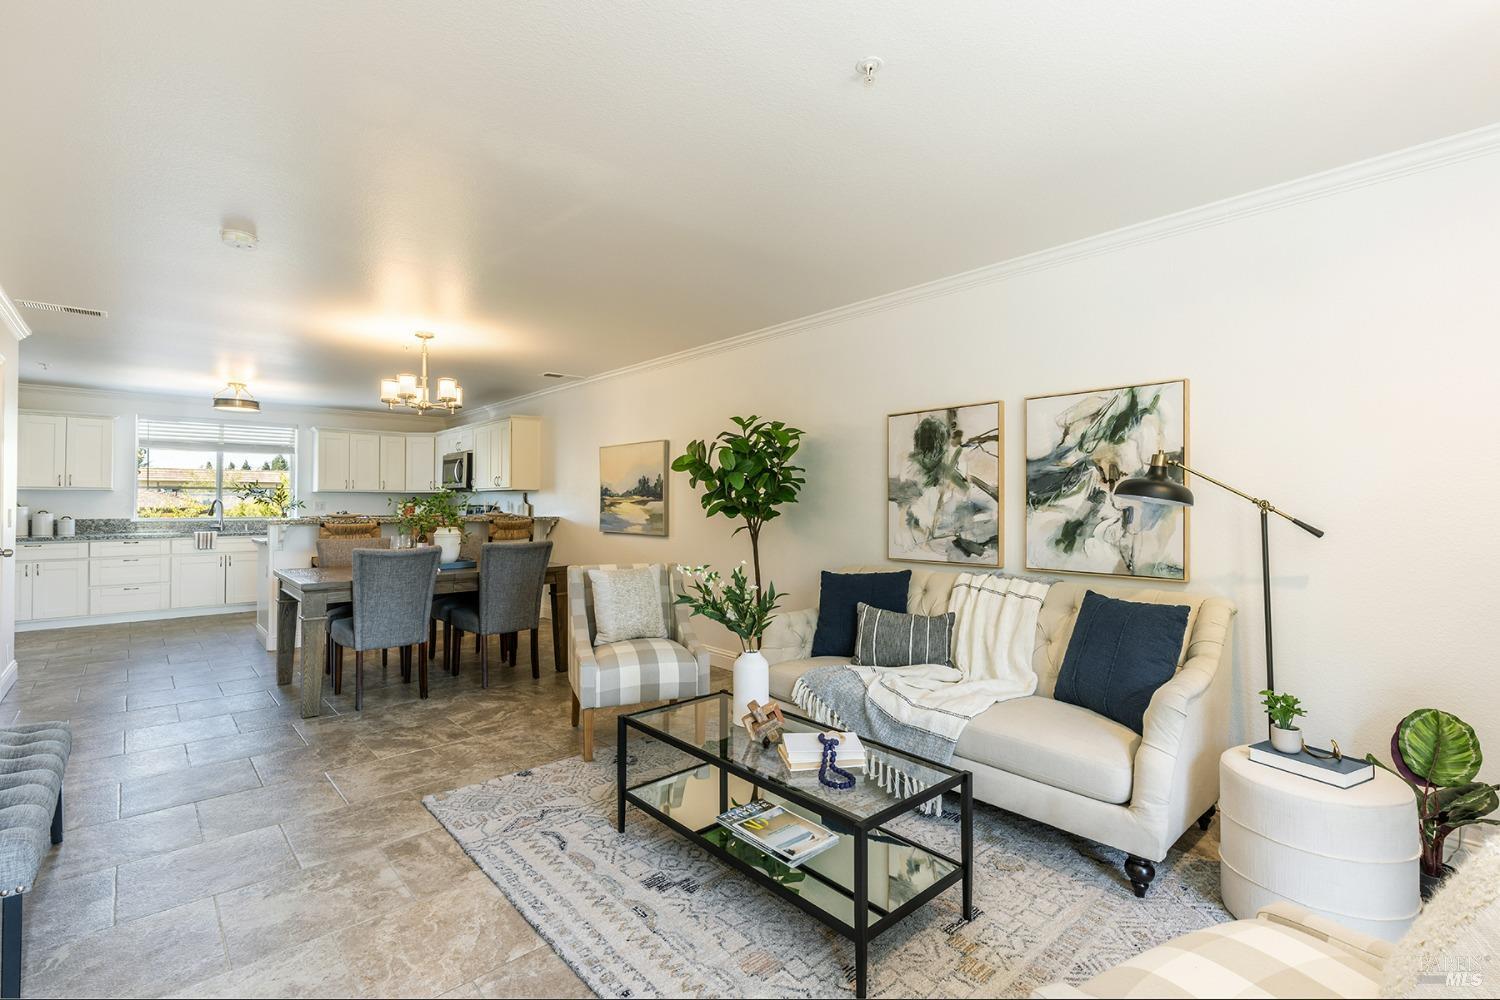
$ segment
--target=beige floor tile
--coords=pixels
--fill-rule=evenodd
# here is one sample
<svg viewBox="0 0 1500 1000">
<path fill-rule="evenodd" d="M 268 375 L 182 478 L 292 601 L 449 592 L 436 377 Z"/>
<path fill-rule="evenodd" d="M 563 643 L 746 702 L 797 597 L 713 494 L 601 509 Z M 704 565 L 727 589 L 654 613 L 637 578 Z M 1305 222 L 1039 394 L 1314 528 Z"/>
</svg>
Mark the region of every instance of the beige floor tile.
<svg viewBox="0 0 1500 1000">
<path fill-rule="evenodd" d="M 178 704 L 221 697 L 222 693 L 215 682 L 200 682 L 193 684 L 174 687 L 170 689 L 130 693 L 127 697 L 127 704 L 130 709 L 154 707 L 170 704 Z"/>
<path fill-rule="evenodd" d="M 306 745 L 293 726 L 281 726 L 242 734 L 235 725 L 232 716 L 214 717 L 221 722 L 227 722 L 233 735 L 187 744 L 187 750 L 190 760 L 194 765 L 243 757 L 248 758 L 256 755 Z"/>
<path fill-rule="evenodd" d="M 209 843 L 200 844 L 122 865 L 117 870 L 117 919 L 124 921 L 262 881 L 296 869 L 297 864 L 279 827 L 271 826 Z"/>
<path fill-rule="evenodd" d="M 165 774 L 126 781 L 121 784 L 120 814 L 123 818 L 259 787 L 260 783 L 254 768 L 248 759 L 242 759 L 187 768 Z"/>
<path fill-rule="evenodd" d="M 92 716 L 70 723 L 70 728 L 74 736 L 114 733 L 172 723 L 179 720 L 177 706 L 164 706 L 156 708 Z"/>
<path fill-rule="evenodd" d="M 187 754 L 183 746 L 172 746 L 161 749 L 127 754 L 114 757 L 81 761 L 70 759 L 65 774 L 65 787 L 106 781 L 114 782 L 163 773 L 188 766 Z"/>
<path fill-rule="evenodd" d="M 227 715 L 274 707 L 276 703 L 268 693 L 262 690 L 254 692 L 204 700 L 187 703 L 179 706 L 180 717 L 183 721 L 214 716 Z"/>
<path fill-rule="evenodd" d="M 23 966 L 29 969 L 54 950 L 86 936 L 111 927 L 114 922 L 115 888 L 115 869 L 109 868 L 71 878 L 60 879 L 39 879 L 35 887 L 23 897 Z M 31 983 L 23 981 L 23 987 L 29 992 Z"/>
<path fill-rule="evenodd" d="M 569 966 L 549 947 L 543 946 L 535 949 L 479 977 L 474 984 L 478 996 L 486 998 L 592 998 L 594 994 Z"/>
<path fill-rule="evenodd" d="M 274 952 L 261 959 L 191 986 L 172 996 L 184 998 L 272 998 L 295 997 L 350 997 L 356 995 L 357 982 L 341 956 L 328 947 L 326 939 L 317 938 L 307 944 Z"/>
<path fill-rule="evenodd" d="M 209 977 L 226 968 L 213 901 L 205 899 L 133 921 L 122 923 L 47 952 L 27 972 L 24 988 L 27 997 L 109 996 L 114 997 L 155 996 Z"/>
<path fill-rule="evenodd" d="M 439 717 L 404 726 L 362 736 L 359 740 L 378 758 L 390 757 L 421 749 L 437 747 L 465 739 L 472 735 L 463 727 L 444 718 Z"/>
<path fill-rule="evenodd" d="M 381 851 L 395 868 L 414 896 L 428 896 L 453 888 L 465 878 L 479 869 L 446 830 L 438 829 L 386 845 Z"/>
<path fill-rule="evenodd" d="M 441 827 L 416 797 L 401 792 L 363 804 L 283 823 L 282 827 L 300 863 L 308 867 L 344 857 L 363 849 L 382 847 Z"/>
<path fill-rule="evenodd" d="M 392 910 L 406 912 L 412 899 L 394 868 L 376 850 L 347 854 L 340 860 L 293 872 L 216 896 L 230 963 L 235 967 L 246 965 L 279 951 Z"/>
<path fill-rule="evenodd" d="M 119 865 L 143 857 L 173 850 L 200 842 L 202 836 L 193 806 L 185 805 L 143 815 L 80 828 L 67 833 L 64 843 L 52 849 L 43 861 L 42 871 L 46 877 L 61 879 Z"/>
<path fill-rule="evenodd" d="M 185 744 L 238 733 L 231 717 L 219 716 L 132 730 L 125 734 L 125 749 L 130 753 L 173 745 Z"/>
<path fill-rule="evenodd" d="M 347 804 L 330 782 L 320 777 L 306 780 L 285 782 L 267 787 L 259 787 L 198 802 L 198 811 L 205 840 L 214 841 L 250 830 L 308 818 L 315 815 L 348 808 Z M 246 759 L 234 763 L 254 770 Z"/>
<path fill-rule="evenodd" d="M 75 735 L 72 740 L 70 758 L 82 761 L 92 758 L 116 756 L 125 752 L 125 732 L 121 732 Z"/>
<path fill-rule="evenodd" d="M 330 772 L 330 778 L 350 803 L 366 802 L 403 789 L 421 786 L 438 781 L 451 772 L 449 762 L 435 749 L 425 749 L 375 761 L 338 768 Z"/>
<path fill-rule="evenodd" d="M 332 750 L 320 746 L 295 748 L 256 756 L 251 759 L 263 784 L 270 785 L 288 781 L 322 779 L 332 770 L 374 760 L 373 755 L 356 740 L 346 745 Z"/>
<path fill-rule="evenodd" d="M 64 810 L 64 830 L 68 830 L 112 821 L 120 818 L 120 785 L 114 782 L 103 782 L 90 784 L 67 782 L 63 790 Z"/>
</svg>

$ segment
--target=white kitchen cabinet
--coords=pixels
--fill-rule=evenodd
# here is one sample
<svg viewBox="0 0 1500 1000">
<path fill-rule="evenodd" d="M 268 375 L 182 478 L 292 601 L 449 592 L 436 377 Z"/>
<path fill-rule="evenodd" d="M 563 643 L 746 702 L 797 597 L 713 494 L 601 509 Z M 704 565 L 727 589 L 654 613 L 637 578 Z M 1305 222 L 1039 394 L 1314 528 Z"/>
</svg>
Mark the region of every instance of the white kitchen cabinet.
<svg viewBox="0 0 1500 1000">
<path fill-rule="evenodd" d="M 171 581 L 171 607 L 175 609 L 225 605 L 226 553 L 206 551 L 172 556 Z"/>
<path fill-rule="evenodd" d="M 66 452 L 66 417 L 54 414 L 20 412 L 18 416 L 18 463 L 17 484 L 19 489 L 36 489 L 64 487 Z"/>
<path fill-rule="evenodd" d="M 170 604 L 169 584 L 164 582 L 95 586 L 90 589 L 89 614 L 94 615 L 138 614 L 145 612 L 166 610 Z"/>
<path fill-rule="evenodd" d="M 256 603 L 258 586 L 257 555 L 255 551 L 230 551 L 224 553 L 225 564 L 224 579 L 225 596 L 224 603 L 233 604 Z"/>
<path fill-rule="evenodd" d="M 17 621 L 25 621 L 77 617 L 88 613 L 88 562 L 84 560 L 48 560 L 20 563 L 17 576 Z"/>
<path fill-rule="evenodd" d="M 400 435 L 381 435 L 379 439 L 379 489 L 383 492 L 399 492 L 410 488 L 406 481 L 406 461 L 407 439 Z"/>
<path fill-rule="evenodd" d="M 472 427 L 472 482 L 474 491 L 482 491 L 494 488 L 495 464 L 493 460 L 496 449 L 496 423 L 485 423 Z"/>
<path fill-rule="evenodd" d="M 34 620 L 34 607 L 32 581 L 32 570 L 34 563 L 23 562 L 16 565 L 15 590 L 16 603 L 15 610 L 15 618 L 17 622 L 24 622 Z"/>
<path fill-rule="evenodd" d="M 350 432 L 349 438 L 351 490 L 359 492 L 378 492 L 382 490 L 381 477 L 381 438 L 380 434 Z"/>
<path fill-rule="evenodd" d="M 79 489 L 113 489 L 113 418 L 99 417 L 69 416 L 66 421 L 65 487 Z"/>
<path fill-rule="evenodd" d="M 314 430 L 315 443 L 314 492 L 343 492 L 351 489 L 350 470 L 350 435 L 346 432 Z"/>
<path fill-rule="evenodd" d="M 430 492 L 436 490 L 440 472 L 435 435 L 410 435 L 404 439 L 405 458 L 404 481 L 406 490 L 413 492 Z"/>
<path fill-rule="evenodd" d="M 541 419 L 533 416 L 512 416 L 474 427 L 474 490 L 479 491 L 503 490 L 516 491 L 535 491 L 541 489 Z"/>
</svg>

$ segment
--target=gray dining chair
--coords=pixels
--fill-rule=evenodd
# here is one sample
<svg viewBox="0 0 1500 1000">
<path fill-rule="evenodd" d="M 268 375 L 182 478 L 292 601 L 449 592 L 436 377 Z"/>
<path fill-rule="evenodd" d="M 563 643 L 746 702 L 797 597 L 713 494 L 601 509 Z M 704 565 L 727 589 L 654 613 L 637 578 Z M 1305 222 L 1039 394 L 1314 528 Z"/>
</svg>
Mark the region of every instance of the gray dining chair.
<svg viewBox="0 0 1500 1000">
<path fill-rule="evenodd" d="M 316 565 L 321 568 L 334 567 L 348 567 L 352 565 L 352 553 L 357 549 L 387 549 L 391 547 L 391 537 L 329 537 L 316 539 Z M 325 633 L 331 636 L 332 623 L 336 618 L 352 616 L 352 604 L 348 602 L 337 602 L 329 606 L 325 627 Z M 333 675 L 335 664 L 335 646 L 332 640 L 325 642 L 326 651 L 324 669 L 325 675 Z M 386 651 L 382 649 L 382 666 L 386 661 Z"/>
<path fill-rule="evenodd" d="M 445 649 L 454 650 L 451 662 L 444 662 L 452 674 L 457 674 L 463 634 L 468 631 L 478 637 L 482 688 L 488 686 L 488 637 L 511 635 L 529 629 L 533 678 L 539 678 L 538 639 L 541 600 L 546 571 L 553 547 L 550 541 L 538 542 L 496 542 L 482 545 L 479 561 L 479 589 L 477 594 L 464 594 L 462 601 L 453 603 L 448 610 L 445 628 Z M 502 663 L 506 643 L 501 639 Z"/>
<path fill-rule="evenodd" d="M 352 579 L 353 615 L 332 621 L 331 640 L 339 647 L 355 650 L 355 709 L 363 708 L 363 653 L 369 650 L 402 647 L 404 663 L 409 665 L 413 646 L 418 648 L 419 698 L 428 698 L 427 635 L 429 617 L 441 553 L 437 547 L 387 551 L 359 549 L 352 553 Z M 340 691 L 342 657 L 335 654 L 334 693 Z"/>
</svg>

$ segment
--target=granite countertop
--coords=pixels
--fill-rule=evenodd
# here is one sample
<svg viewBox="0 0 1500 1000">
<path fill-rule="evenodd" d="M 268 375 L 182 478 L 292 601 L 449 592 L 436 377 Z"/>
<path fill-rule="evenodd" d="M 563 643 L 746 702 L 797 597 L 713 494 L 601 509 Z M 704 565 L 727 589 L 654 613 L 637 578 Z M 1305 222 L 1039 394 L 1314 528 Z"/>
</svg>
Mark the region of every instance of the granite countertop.
<svg viewBox="0 0 1500 1000">
<path fill-rule="evenodd" d="M 17 537 L 17 544 L 134 540 L 161 540 L 193 537 L 195 530 L 218 530 L 215 522 L 137 522 L 126 519 L 80 519 L 80 524 L 91 520 L 92 526 L 83 527 L 73 536 L 45 536 Z M 256 519 L 240 523 L 230 523 L 217 533 L 226 538 L 265 538 L 269 529 L 276 526 L 318 526 L 326 518 L 311 516 L 294 518 Z M 538 539 L 547 537 L 561 518 L 553 516 L 536 516 Z M 373 515 L 370 519 L 380 524 L 395 524 L 400 519 L 389 515 Z M 465 522 L 473 523 L 485 521 L 489 515 L 475 514 L 462 517 Z"/>
<path fill-rule="evenodd" d="M 98 541 L 139 540 L 165 540 L 194 537 L 194 529 L 185 530 L 127 531 L 94 532 L 77 534 L 70 536 L 47 536 L 17 537 L 17 544 L 46 543 L 82 543 Z M 242 538 L 265 539 L 265 530 L 239 530 L 228 529 L 217 533 L 226 538 Z"/>
</svg>

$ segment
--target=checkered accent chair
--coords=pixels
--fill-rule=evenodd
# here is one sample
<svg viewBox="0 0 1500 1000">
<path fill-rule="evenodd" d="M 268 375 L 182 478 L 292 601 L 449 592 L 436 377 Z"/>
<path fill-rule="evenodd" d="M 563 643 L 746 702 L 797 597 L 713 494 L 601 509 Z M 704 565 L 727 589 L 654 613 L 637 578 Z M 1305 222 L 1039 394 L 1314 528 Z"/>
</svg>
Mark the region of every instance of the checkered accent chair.
<svg viewBox="0 0 1500 1000">
<path fill-rule="evenodd" d="M 688 609 L 674 605 L 674 596 L 684 588 L 676 565 L 649 564 L 570 566 L 568 570 L 568 592 L 570 612 L 569 677 L 573 692 L 573 725 L 583 727 L 583 760 L 593 760 L 593 714 L 596 709 L 695 697 L 709 692 L 709 652 L 692 631 Z M 669 635 L 664 639 L 633 639 L 595 646 L 596 629 L 588 570 L 635 569 L 652 568 L 659 570 L 660 596 Z"/>
<path fill-rule="evenodd" d="M 1058 983 L 1039 988 L 1031 995 L 1042 998 L 1130 998 L 1201 997 L 1237 998 L 1380 997 L 1384 966 L 1394 950 L 1391 943 L 1369 937 L 1290 903 L 1279 902 L 1263 908 L 1254 919 L 1233 921 L 1195 931 L 1148 951 L 1077 986 Z"/>
</svg>

